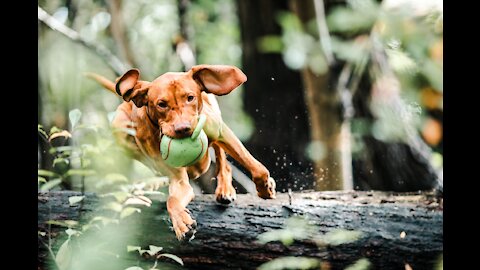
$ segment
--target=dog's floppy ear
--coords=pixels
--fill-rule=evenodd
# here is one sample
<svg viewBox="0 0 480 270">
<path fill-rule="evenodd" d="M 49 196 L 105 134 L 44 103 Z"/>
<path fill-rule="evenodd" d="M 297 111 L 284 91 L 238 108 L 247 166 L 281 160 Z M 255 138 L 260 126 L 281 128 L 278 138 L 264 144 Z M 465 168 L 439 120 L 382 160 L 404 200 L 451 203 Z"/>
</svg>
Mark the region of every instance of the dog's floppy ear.
<svg viewBox="0 0 480 270">
<path fill-rule="evenodd" d="M 123 97 L 124 101 L 133 101 L 137 107 L 141 107 L 147 104 L 147 98 L 148 89 L 143 81 L 139 81 L 139 69 L 130 69 L 121 77 L 117 81 L 115 87 L 116 92 Z"/>
<path fill-rule="evenodd" d="M 229 93 L 247 80 L 246 76 L 241 70 L 234 66 L 222 65 L 197 65 L 192 67 L 190 71 L 194 80 L 202 86 L 202 90 L 217 95 L 225 95 Z"/>
</svg>

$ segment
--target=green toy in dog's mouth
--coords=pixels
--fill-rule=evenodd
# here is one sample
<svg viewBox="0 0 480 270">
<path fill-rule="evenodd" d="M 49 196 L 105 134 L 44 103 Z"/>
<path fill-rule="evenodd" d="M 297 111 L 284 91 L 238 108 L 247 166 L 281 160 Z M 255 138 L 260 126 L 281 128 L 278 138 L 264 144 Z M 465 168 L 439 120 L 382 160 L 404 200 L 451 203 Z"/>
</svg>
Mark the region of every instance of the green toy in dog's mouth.
<svg viewBox="0 0 480 270">
<path fill-rule="evenodd" d="M 160 144 L 160 150 L 162 158 L 169 166 L 176 167 L 183 167 L 192 165 L 201 159 L 206 153 L 208 146 L 208 139 L 203 129 L 206 119 L 206 115 L 201 114 L 195 129 L 190 137 L 179 139 L 172 138 L 165 135 L 162 136 Z"/>
</svg>

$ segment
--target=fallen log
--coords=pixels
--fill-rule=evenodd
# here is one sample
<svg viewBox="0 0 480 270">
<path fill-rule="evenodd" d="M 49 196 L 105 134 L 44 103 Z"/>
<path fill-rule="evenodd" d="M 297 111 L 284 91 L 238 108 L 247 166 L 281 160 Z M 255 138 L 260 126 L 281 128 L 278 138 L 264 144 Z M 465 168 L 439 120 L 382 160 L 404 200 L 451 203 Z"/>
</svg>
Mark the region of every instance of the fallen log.
<svg viewBox="0 0 480 270">
<path fill-rule="evenodd" d="M 164 247 L 162 251 L 177 255 L 182 259 L 187 269 L 255 269 L 263 263 L 279 257 L 288 256 L 302 256 L 319 258 L 323 263 L 324 269 L 342 269 L 362 258 L 368 259 L 373 269 L 405 269 L 406 263 L 413 269 L 433 269 L 443 251 L 443 201 L 432 193 L 403 193 L 338 191 L 336 192 L 310 192 L 287 194 L 278 194 L 277 200 L 264 200 L 252 195 L 239 195 L 233 205 L 223 206 L 216 203 L 212 195 L 199 195 L 188 207 L 198 224 L 198 230 L 193 240 L 186 243 L 179 243 L 169 228 L 169 221 L 164 200 L 155 200 L 151 207 L 142 208 L 142 213 L 123 221 L 140 229 L 127 231 L 138 246 L 154 244 Z M 76 220 L 85 225 L 98 210 L 101 199 L 93 193 L 88 193 L 82 203 L 73 206 L 69 204 L 68 197 L 81 195 L 77 192 L 62 191 L 56 192 L 38 193 L 38 223 L 39 231 L 51 230 L 51 236 L 54 243 L 52 249 L 56 251 L 62 242 L 55 240 L 62 228 L 46 224 L 47 220 Z M 259 234 L 276 229 L 281 229 L 288 218 L 293 216 L 303 216 L 316 226 L 320 234 L 337 229 L 355 230 L 362 233 L 361 238 L 354 242 L 332 246 L 319 247 L 309 239 L 295 241 L 291 246 L 285 246 L 278 241 L 262 244 L 256 241 Z M 49 255 L 47 249 L 39 243 L 39 265 L 45 266 Z"/>
</svg>

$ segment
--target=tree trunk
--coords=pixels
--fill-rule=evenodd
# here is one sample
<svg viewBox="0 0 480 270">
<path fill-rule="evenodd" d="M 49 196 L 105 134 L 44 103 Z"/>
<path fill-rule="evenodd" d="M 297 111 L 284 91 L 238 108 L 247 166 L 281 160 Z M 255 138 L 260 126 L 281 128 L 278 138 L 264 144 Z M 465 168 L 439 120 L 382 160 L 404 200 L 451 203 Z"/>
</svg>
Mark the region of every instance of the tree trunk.
<svg viewBox="0 0 480 270">
<path fill-rule="evenodd" d="M 262 53 L 257 46 L 259 39 L 267 35 L 281 35 L 281 30 L 275 18 L 280 11 L 289 11 L 288 1 L 260 0 L 238 0 L 237 4 L 240 23 L 242 46 L 242 69 L 247 76 L 248 80 L 244 85 L 244 110 L 253 118 L 255 129 L 251 138 L 245 144 L 251 153 L 270 170 L 271 175 L 276 179 L 278 191 L 309 189 L 313 188 L 314 180 L 311 161 L 305 156 L 305 148 L 310 140 L 308 115 L 303 94 L 302 78 L 299 72 L 289 69 L 285 64 L 280 53 Z"/>
<path fill-rule="evenodd" d="M 304 67 L 302 71 L 304 86 L 305 84 L 305 97 L 311 122 L 311 134 L 312 146 L 311 150 L 320 155 L 315 158 L 315 166 L 316 190 L 339 190 L 343 189 L 348 190 L 353 189 L 352 169 L 351 164 L 352 160 L 351 156 L 350 141 L 350 126 L 348 122 L 344 122 L 341 99 L 337 90 L 337 85 L 336 81 L 338 77 L 340 69 L 333 67 L 333 61 L 325 74 L 316 74 L 308 67 Z M 323 19 L 317 16 L 324 16 L 324 14 L 315 14 L 315 9 L 314 2 L 311 0 L 307 1 L 291 1 L 293 10 L 305 26 L 311 19 L 319 20 Z M 321 43 L 326 37 L 320 36 Z M 323 5 L 323 1 L 319 1 L 319 5 Z M 325 59 L 327 59 L 327 55 L 324 50 Z"/>
<path fill-rule="evenodd" d="M 222 206 L 216 203 L 213 195 L 198 196 L 188 207 L 198 224 L 198 231 L 192 241 L 185 243 L 179 243 L 172 232 L 168 230 L 167 214 L 164 199 L 155 200 L 151 207 L 142 209 L 142 213 L 122 220 L 120 225 L 137 226 L 127 232 L 133 237 L 119 249 L 126 254 L 126 245 L 136 245 L 144 247 L 152 244 L 162 246 L 162 251 L 174 254 L 182 258 L 187 269 L 255 269 L 263 263 L 282 256 L 303 256 L 319 258 L 328 269 L 343 269 L 361 258 L 367 258 L 372 265 L 372 269 L 405 269 L 405 263 L 414 269 L 432 269 L 443 251 L 443 201 L 429 193 L 398 194 L 379 192 L 340 192 L 316 192 L 294 193 L 290 198 L 288 194 L 278 194 L 277 200 L 264 200 L 252 195 L 239 195 L 232 206 Z M 355 242 L 333 246 L 318 247 L 310 240 L 295 241 L 293 245 L 286 247 L 279 242 L 271 242 L 264 245 L 256 242 L 258 235 L 271 230 L 282 228 L 286 220 L 294 216 L 306 216 L 310 223 L 317 226 L 316 232 L 322 234 L 336 229 L 357 230 L 363 235 Z M 48 226 L 44 223 L 49 220 L 76 220 L 83 224 L 99 213 L 100 200 L 95 194 L 87 194 L 81 206 L 69 206 L 69 196 L 80 195 L 77 191 L 38 193 L 38 223 L 39 231 L 48 231 Z M 39 244 L 39 260 L 41 267 L 46 264 L 47 250 Z M 135 255 L 119 255 L 126 260 L 125 266 L 135 265 Z M 60 229 L 66 229 L 52 226 L 51 236 L 58 238 Z M 55 252 L 63 241 L 53 238 L 53 251 Z M 101 235 L 95 238 L 95 244 L 99 244 Z M 109 269 L 107 264 L 101 269 Z"/>
</svg>

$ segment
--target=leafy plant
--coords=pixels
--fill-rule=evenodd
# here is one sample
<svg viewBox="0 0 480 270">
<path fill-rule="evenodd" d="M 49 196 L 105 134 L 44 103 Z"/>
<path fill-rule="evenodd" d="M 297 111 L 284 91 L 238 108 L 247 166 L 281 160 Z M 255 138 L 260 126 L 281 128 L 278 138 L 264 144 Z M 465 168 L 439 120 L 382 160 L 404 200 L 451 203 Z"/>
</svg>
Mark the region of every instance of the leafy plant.
<svg viewBox="0 0 480 270">
<path fill-rule="evenodd" d="M 274 230 L 263 233 L 258 236 L 258 242 L 265 244 L 274 241 L 278 241 L 287 247 L 296 241 L 310 239 L 314 241 L 319 248 L 350 243 L 356 241 L 361 238 L 362 233 L 358 231 L 339 229 L 332 230 L 324 234 L 320 234 L 318 227 L 310 223 L 307 218 L 295 216 L 290 218 L 285 222 L 285 226 L 281 229 Z M 298 256 L 286 256 L 273 259 L 263 264 L 258 268 L 261 270 L 298 269 L 330 269 L 317 258 L 313 258 Z M 365 257 L 357 261 L 345 269 L 354 270 L 362 270 L 369 269 L 370 263 Z"/>
</svg>

